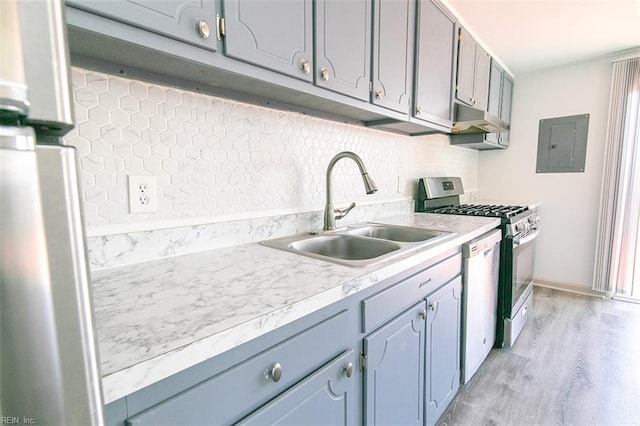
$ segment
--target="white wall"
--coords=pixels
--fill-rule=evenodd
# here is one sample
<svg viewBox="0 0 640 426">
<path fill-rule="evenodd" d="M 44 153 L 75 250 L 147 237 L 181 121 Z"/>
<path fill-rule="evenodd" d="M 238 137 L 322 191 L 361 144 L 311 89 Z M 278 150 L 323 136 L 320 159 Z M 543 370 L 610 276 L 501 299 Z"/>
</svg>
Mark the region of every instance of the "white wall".
<svg viewBox="0 0 640 426">
<path fill-rule="evenodd" d="M 541 235 L 538 239 L 536 264 L 534 274 L 536 279 L 591 288 L 592 282 L 599 203 L 612 67 L 610 59 L 590 61 L 519 75 L 516 79 L 513 102 L 511 144 L 509 150 L 484 152 L 480 155 L 479 168 L 478 196 L 484 198 L 541 201 Z M 585 173 L 567 173 L 535 174 L 539 119 L 581 114 L 590 113 L 586 166 Z"/>
<path fill-rule="evenodd" d="M 398 193 L 398 176 L 406 177 L 408 184 L 423 176 L 462 175 L 467 190 L 476 190 L 478 152 L 450 146 L 446 136 L 409 137 L 316 118 L 300 114 L 275 110 L 95 72 L 73 68 L 73 88 L 77 125 L 64 139 L 78 149 L 88 232 L 92 236 L 140 230 L 159 227 L 186 224 L 216 222 L 219 218 L 250 213 L 263 213 L 322 210 L 325 200 L 325 171 L 330 158 L 340 151 L 351 150 L 361 155 L 379 189 L 376 194 L 367 197 L 355 163 L 342 160 L 335 169 L 333 185 L 336 207 L 354 200 L 360 203 L 410 199 L 413 194 L 410 184 L 404 186 L 403 193 Z M 127 175 L 156 175 L 159 198 L 157 214 L 130 214 L 128 210 Z"/>
</svg>

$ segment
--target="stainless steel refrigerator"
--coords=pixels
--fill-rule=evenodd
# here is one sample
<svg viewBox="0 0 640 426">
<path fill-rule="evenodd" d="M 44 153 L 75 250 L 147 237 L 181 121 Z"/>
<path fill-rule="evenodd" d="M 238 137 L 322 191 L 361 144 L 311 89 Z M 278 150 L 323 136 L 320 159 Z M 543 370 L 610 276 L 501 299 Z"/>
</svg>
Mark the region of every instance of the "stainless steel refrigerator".
<svg viewBox="0 0 640 426">
<path fill-rule="evenodd" d="M 81 425 L 103 424 L 103 402 L 93 315 L 85 237 L 74 148 L 64 145 L 62 138 L 73 126 L 69 64 L 62 4 L 60 0 L 0 0 L 0 416 L 3 423 Z"/>
</svg>

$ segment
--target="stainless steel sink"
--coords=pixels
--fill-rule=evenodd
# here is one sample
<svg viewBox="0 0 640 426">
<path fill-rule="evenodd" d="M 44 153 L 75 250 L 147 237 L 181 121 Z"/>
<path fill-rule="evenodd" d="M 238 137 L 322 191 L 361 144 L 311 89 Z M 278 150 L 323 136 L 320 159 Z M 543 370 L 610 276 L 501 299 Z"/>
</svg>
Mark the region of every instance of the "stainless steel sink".
<svg viewBox="0 0 640 426">
<path fill-rule="evenodd" d="M 400 249 L 400 245 L 391 242 L 374 240 L 354 237 L 350 235 L 325 235 L 294 242 L 288 246 L 292 249 L 345 260 L 362 260 L 375 258 Z"/>
<path fill-rule="evenodd" d="M 262 241 L 258 244 L 318 259 L 353 267 L 363 267 L 387 259 L 400 253 L 402 247 L 397 243 L 388 241 L 365 238 L 355 236 L 333 233 L 324 235 L 299 234 L 271 240 Z"/>
<path fill-rule="evenodd" d="M 318 234 L 309 233 L 292 235 L 285 237 L 258 242 L 262 245 L 317 259 L 354 267 L 363 267 L 372 265 L 419 248 L 424 246 L 431 245 L 455 234 L 450 232 L 400 226 L 367 223 L 344 230 Z"/>
<path fill-rule="evenodd" d="M 450 235 L 450 232 L 408 227 L 379 224 L 371 224 L 349 230 L 345 233 L 352 235 L 401 242 L 407 242 L 412 243 L 429 241 L 435 239 L 441 239 Z"/>
</svg>

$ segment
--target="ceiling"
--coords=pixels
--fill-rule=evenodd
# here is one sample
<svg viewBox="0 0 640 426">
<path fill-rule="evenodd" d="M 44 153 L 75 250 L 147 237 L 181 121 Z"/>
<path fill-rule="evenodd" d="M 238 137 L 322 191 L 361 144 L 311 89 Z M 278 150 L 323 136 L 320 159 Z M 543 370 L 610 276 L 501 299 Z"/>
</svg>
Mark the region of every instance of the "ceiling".
<svg viewBox="0 0 640 426">
<path fill-rule="evenodd" d="M 457 11 L 462 20 L 507 67 L 515 75 L 564 64 L 604 56 L 629 49 L 640 47 L 640 0 L 448 0 L 447 2 Z"/>
</svg>

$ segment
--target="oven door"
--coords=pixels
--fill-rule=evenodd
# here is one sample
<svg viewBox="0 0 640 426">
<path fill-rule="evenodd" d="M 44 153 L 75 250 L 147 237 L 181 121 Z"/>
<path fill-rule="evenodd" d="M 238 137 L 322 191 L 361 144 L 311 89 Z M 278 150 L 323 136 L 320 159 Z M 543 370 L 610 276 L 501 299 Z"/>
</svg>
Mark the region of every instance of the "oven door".
<svg viewBox="0 0 640 426">
<path fill-rule="evenodd" d="M 512 261 L 511 267 L 512 275 L 511 298 L 511 308 L 508 316 L 510 317 L 519 310 L 531 292 L 533 281 L 533 272 L 536 240 L 540 230 L 534 229 L 527 233 L 516 235 L 512 241 Z"/>
</svg>

